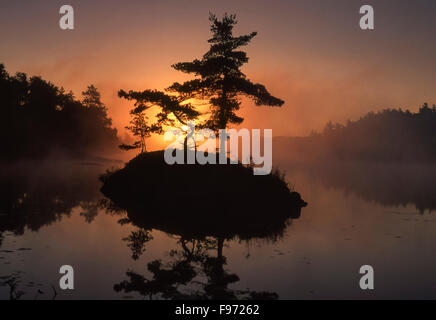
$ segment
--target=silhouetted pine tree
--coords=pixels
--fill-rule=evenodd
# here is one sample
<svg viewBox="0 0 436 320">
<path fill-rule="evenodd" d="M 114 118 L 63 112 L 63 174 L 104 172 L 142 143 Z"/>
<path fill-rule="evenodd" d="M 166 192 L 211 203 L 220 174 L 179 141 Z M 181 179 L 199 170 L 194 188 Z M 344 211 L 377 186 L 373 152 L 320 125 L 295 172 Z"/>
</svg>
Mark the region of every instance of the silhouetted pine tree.
<svg viewBox="0 0 436 320">
<path fill-rule="evenodd" d="M 200 114 L 196 108 L 196 102 L 205 100 L 210 108 L 210 116 L 202 123 L 197 123 L 197 127 L 208 128 L 215 130 L 224 129 L 230 124 L 241 124 L 244 119 L 236 115 L 235 111 L 239 110 L 241 102 L 241 96 L 246 96 L 254 100 L 257 105 L 282 106 L 284 101 L 272 96 L 263 85 L 253 83 L 244 75 L 240 69 L 248 60 L 247 53 L 238 50 L 238 48 L 248 45 L 252 38 L 256 36 L 256 32 L 237 37 L 233 36 L 233 27 L 237 24 L 236 15 L 226 15 L 220 20 L 214 15 L 210 13 L 211 29 L 213 36 L 209 41 L 211 47 L 201 60 L 178 63 L 171 67 L 183 72 L 195 74 L 197 78 L 183 83 L 175 82 L 163 92 L 155 90 L 147 90 L 140 92 L 119 90 L 119 97 L 135 101 L 134 107 L 130 113 L 133 119 L 128 129 L 136 136 L 145 137 L 152 133 L 162 133 L 164 125 L 173 127 L 188 125 L 188 121 L 199 119 Z M 161 109 L 156 116 L 156 122 L 151 124 L 147 122 L 147 113 L 149 109 L 156 106 Z M 133 149 L 140 148 L 145 151 L 145 140 L 142 138 L 130 145 L 121 145 L 121 149 Z M 188 133 L 185 139 L 185 149 L 187 144 Z"/>
<path fill-rule="evenodd" d="M 174 95 L 169 95 L 163 92 L 155 90 L 147 90 L 140 92 L 119 90 L 118 96 L 130 100 L 135 100 L 134 108 L 130 112 L 132 119 L 129 126 L 125 127 L 139 140 L 130 145 L 124 144 L 119 147 L 124 150 L 141 149 L 141 153 L 146 151 L 145 139 L 149 137 L 152 133 L 162 134 L 164 126 L 176 127 L 182 125 L 187 125 L 188 121 L 196 119 L 200 115 L 190 103 L 187 103 L 183 97 Z M 156 121 L 149 124 L 147 111 L 153 107 L 159 107 L 159 111 L 156 115 Z"/>
<path fill-rule="evenodd" d="M 246 53 L 237 49 L 247 45 L 258 34 L 254 32 L 247 35 L 233 37 L 233 28 L 237 23 L 236 16 L 226 14 L 220 21 L 214 14 L 210 14 L 212 38 L 207 41 L 211 44 L 209 51 L 200 60 L 196 59 L 192 62 L 182 62 L 171 66 L 176 70 L 195 75 L 198 78 L 182 83 L 174 83 L 168 90 L 188 99 L 194 98 L 208 101 L 211 109 L 211 114 L 204 126 L 215 130 L 220 129 L 225 129 L 229 123 L 234 124 L 241 124 L 244 120 L 234 112 L 240 109 L 240 95 L 252 98 L 258 106 L 264 105 L 269 106 L 282 106 L 284 101 L 271 95 L 263 85 L 252 83 L 240 69 L 249 60 Z"/>
</svg>

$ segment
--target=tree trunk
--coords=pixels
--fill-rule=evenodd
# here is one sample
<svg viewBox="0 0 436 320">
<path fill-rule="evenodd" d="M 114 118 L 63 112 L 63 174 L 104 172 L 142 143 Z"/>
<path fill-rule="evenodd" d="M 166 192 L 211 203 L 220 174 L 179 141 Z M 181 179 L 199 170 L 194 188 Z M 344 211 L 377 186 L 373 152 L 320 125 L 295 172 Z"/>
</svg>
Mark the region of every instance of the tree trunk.
<svg viewBox="0 0 436 320">
<path fill-rule="evenodd" d="M 223 255 L 223 251 L 224 239 L 222 238 L 218 238 L 218 243 L 217 254 L 217 258 L 222 259 Z"/>
</svg>

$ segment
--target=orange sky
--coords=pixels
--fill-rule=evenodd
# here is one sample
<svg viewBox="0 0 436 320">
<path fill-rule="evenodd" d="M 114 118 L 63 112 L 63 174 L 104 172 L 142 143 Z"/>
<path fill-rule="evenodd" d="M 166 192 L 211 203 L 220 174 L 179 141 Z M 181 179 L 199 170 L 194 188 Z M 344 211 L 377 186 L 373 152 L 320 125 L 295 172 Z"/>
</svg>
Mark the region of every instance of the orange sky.
<svg viewBox="0 0 436 320">
<path fill-rule="evenodd" d="M 328 120 L 343 122 L 349 119 L 355 119 L 369 111 L 390 107 L 408 107 L 415 111 L 423 102 L 436 103 L 435 52 L 434 36 L 436 29 L 433 14 L 436 10 L 435 1 L 419 0 L 413 3 L 403 0 L 378 2 L 366 0 L 365 4 L 374 4 L 376 19 L 376 31 L 363 31 L 358 28 L 360 0 L 231 1 L 118 1 L 112 0 L 68 1 L 76 10 L 76 30 L 63 32 L 58 26 L 61 1 L 0 1 L 0 62 L 5 64 L 9 72 L 23 71 L 31 75 L 40 75 L 58 85 L 72 90 L 78 96 L 91 82 L 100 89 L 104 101 L 109 107 L 114 124 L 124 136 L 123 128 L 128 122 L 129 104 L 117 98 L 117 90 L 163 89 L 174 82 L 190 78 L 171 69 L 169 65 L 181 61 L 189 61 L 199 57 L 207 51 L 209 34 L 208 11 L 220 14 L 226 11 L 236 13 L 240 22 L 235 31 L 236 35 L 258 30 L 258 35 L 246 49 L 251 61 L 242 69 L 252 81 L 264 84 L 272 94 L 286 101 L 282 108 L 255 107 L 250 101 L 244 102 L 241 113 L 245 117 L 244 128 L 272 128 L 274 136 L 307 134 L 312 130 L 320 130 Z"/>
</svg>

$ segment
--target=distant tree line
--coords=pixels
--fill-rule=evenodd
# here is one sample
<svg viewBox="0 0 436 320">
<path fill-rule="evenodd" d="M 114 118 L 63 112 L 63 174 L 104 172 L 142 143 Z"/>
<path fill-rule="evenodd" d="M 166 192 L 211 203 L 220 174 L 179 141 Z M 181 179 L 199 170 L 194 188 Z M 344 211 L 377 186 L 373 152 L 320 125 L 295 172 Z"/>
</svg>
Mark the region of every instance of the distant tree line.
<svg viewBox="0 0 436 320">
<path fill-rule="evenodd" d="M 416 113 L 400 109 L 387 109 L 376 113 L 371 112 L 356 121 L 348 121 L 345 125 L 329 122 L 322 132 L 314 132 L 309 137 L 299 138 L 290 138 L 285 142 L 282 138 L 275 142 L 278 148 L 284 148 L 294 159 L 317 160 L 332 159 L 366 161 L 397 162 L 432 162 L 436 160 L 436 106 L 429 107 L 426 102 Z"/>
<path fill-rule="evenodd" d="M 14 161 L 20 159 L 32 159 L 44 157 L 51 152 L 60 152 L 70 156 L 81 156 L 101 154 L 110 150 L 116 150 L 119 143 L 116 130 L 112 126 L 112 122 L 107 113 L 107 108 L 101 101 L 99 92 L 92 84 L 84 91 L 82 100 L 75 98 L 72 92 L 68 92 L 39 77 L 28 78 L 25 73 L 18 73 L 13 76 L 9 75 L 3 64 L 0 64 L 0 134 L 2 141 L 1 161 Z"/>
</svg>

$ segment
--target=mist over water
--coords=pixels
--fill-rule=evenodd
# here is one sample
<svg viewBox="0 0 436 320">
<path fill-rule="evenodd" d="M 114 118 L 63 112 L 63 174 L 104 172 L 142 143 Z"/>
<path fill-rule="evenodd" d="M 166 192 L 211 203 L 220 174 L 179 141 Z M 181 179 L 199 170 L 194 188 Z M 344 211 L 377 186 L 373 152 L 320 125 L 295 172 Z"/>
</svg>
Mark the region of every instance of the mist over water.
<svg viewBox="0 0 436 320">
<path fill-rule="evenodd" d="M 0 276 L 2 281 L 12 277 L 18 281 L 18 288 L 24 292 L 22 299 L 51 299 L 54 295 L 51 287 L 59 282 L 59 266 L 69 264 L 75 268 L 75 291 L 57 291 L 56 299 L 96 298 L 123 299 L 142 298 L 141 289 L 129 293 L 119 290 L 131 271 L 152 281 L 163 270 L 170 270 L 177 263 L 189 264 L 193 279 L 184 283 L 176 283 L 177 293 L 166 297 L 174 298 L 191 295 L 197 291 L 234 296 L 264 294 L 277 295 L 279 299 L 311 298 L 436 298 L 436 280 L 432 279 L 432 266 L 435 262 L 436 222 L 432 212 L 436 207 L 433 182 L 436 172 L 435 165 L 399 165 L 352 163 L 327 163 L 306 165 L 284 162 L 274 164 L 285 172 L 287 180 L 309 204 L 297 219 L 289 219 L 284 230 L 279 234 L 265 238 L 247 237 L 242 241 L 238 236 L 223 241 L 213 236 L 198 240 L 186 238 L 181 225 L 180 234 L 170 234 L 167 230 L 149 229 L 126 219 L 126 213 L 111 206 L 99 191 L 101 184 L 97 177 L 109 168 L 122 166 L 120 162 L 95 160 L 61 162 L 51 161 L 2 167 L 0 185 L 2 189 L 0 220 Z M 376 290 L 370 293 L 359 290 L 359 267 L 366 264 L 372 265 L 375 270 Z M 206 272 L 205 262 L 212 263 L 229 280 L 225 288 L 216 289 L 216 279 Z M 0 298 L 8 299 L 10 292 L 8 286 L 0 286 Z M 196 248 L 197 260 L 188 257 L 186 248 Z M 161 261 L 158 270 L 148 268 L 153 261 Z M 147 235 L 138 242 L 131 235 Z M 166 298 L 161 293 L 154 294 L 152 298 Z M 225 260 L 219 260 L 220 251 Z"/>
</svg>

